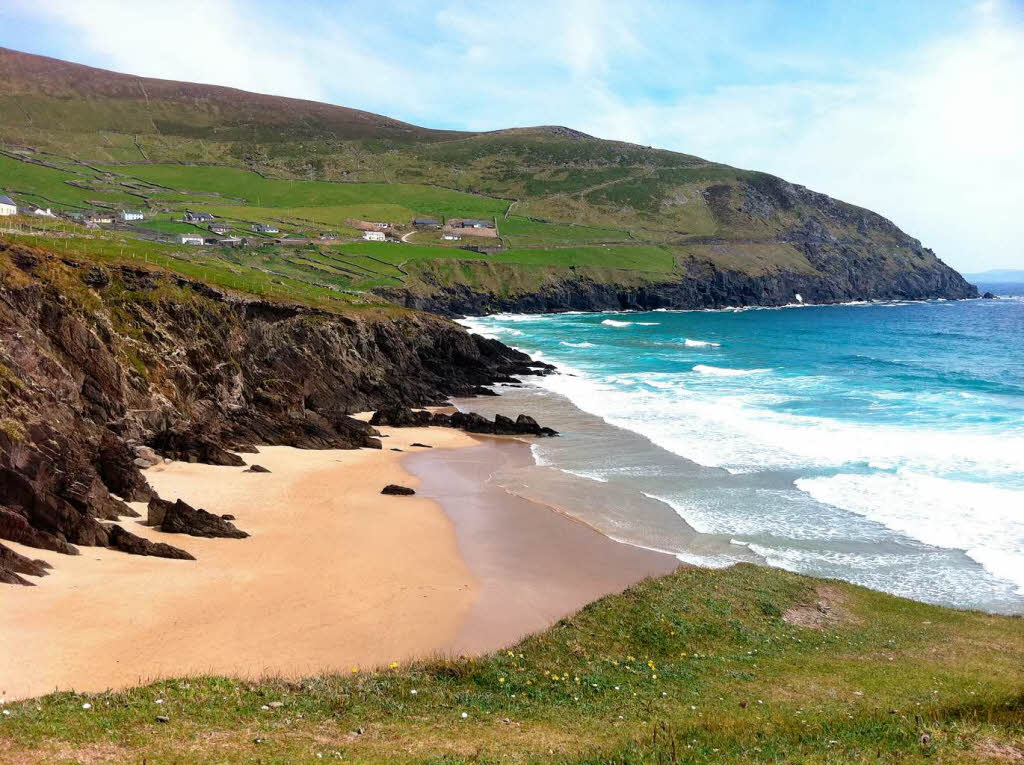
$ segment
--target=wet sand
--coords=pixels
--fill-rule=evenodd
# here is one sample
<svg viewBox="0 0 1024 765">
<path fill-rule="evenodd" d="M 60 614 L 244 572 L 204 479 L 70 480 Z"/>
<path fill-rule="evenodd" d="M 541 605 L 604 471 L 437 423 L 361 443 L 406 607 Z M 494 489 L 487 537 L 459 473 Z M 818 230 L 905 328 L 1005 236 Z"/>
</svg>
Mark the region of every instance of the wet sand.
<svg viewBox="0 0 1024 765">
<path fill-rule="evenodd" d="M 531 462 L 529 447 L 518 441 L 477 437 L 446 428 L 382 428 L 384 450 L 312 451 L 270 446 L 245 459 L 271 469 L 269 474 L 242 473 L 242 469 L 173 462 L 150 470 L 147 476 L 160 495 L 237 517 L 236 525 L 252 534 L 247 540 L 205 539 L 159 532 L 127 517 L 120 524 L 134 533 L 186 549 L 199 560 L 191 562 L 133 556 L 106 549 L 82 547 L 80 556 L 66 556 L 10 544 L 21 553 L 49 561 L 55 568 L 34 587 L 0 587 L 0 698 L 15 699 L 61 690 L 97 691 L 139 684 L 159 678 L 199 674 L 302 676 L 324 671 L 347 671 L 440 654 L 475 653 L 500 648 L 569 614 L 601 595 L 621 590 L 646 576 L 667 573 L 679 564 L 674 557 L 620 544 L 548 507 L 512 495 L 486 480 L 495 470 Z M 389 482 L 418 488 L 415 497 L 381 497 L 379 490 Z M 429 451 L 411 448 L 413 441 L 434 445 Z"/>
<path fill-rule="evenodd" d="M 493 473 L 533 465 L 529 449 L 522 442 L 491 438 L 482 440 L 478 447 L 439 454 L 419 453 L 408 456 L 403 462 L 420 480 L 420 493 L 437 500 L 454 523 L 461 555 L 479 582 L 480 591 L 456 638 L 455 649 L 468 654 L 493 650 L 513 643 L 523 636 L 545 628 L 603 595 L 622 590 L 646 577 L 668 574 L 680 565 L 676 557 L 616 542 L 585 524 L 544 505 L 516 496 L 487 480 Z"/>
</svg>

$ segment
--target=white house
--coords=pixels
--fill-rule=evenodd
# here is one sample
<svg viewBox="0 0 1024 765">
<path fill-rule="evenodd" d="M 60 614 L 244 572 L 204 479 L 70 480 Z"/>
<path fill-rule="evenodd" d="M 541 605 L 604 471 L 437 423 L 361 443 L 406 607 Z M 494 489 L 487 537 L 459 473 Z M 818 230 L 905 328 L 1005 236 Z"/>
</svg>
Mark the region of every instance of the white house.
<svg viewBox="0 0 1024 765">
<path fill-rule="evenodd" d="M 0 216 L 11 216 L 17 214 L 17 207 L 13 201 L 7 195 L 0 194 Z"/>
<path fill-rule="evenodd" d="M 253 231 L 266 234 L 274 234 L 279 233 L 279 228 L 272 224 L 255 224 L 250 227 Z"/>
<path fill-rule="evenodd" d="M 363 231 L 363 239 L 370 241 L 379 241 L 383 242 L 386 238 L 385 233 L 381 231 Z"/>
<path fill-rule="evenodd" d="M 51 208 L 45 208 L 45 209 L 37 207 L 33 209 L 33 214 L 37 216 L 52 217 L 56 217 Z"/>
<path fill-rule="evenodd" d="M 214 217 L 211 213 L 187 211 L 186 210 L 184 217 L 184 221 L 193 223 L 202 222 L 210 222 L 214 221 Z"/>
<path fill-rule="evenodd" d="M 185 233 L 178 234 L 178 243 L 190 245 L 205 245 L 205 240 L 203 236 L 199 234 Z"/>
<path fill-rule="evenodd" d="M 121 210 L 119 214 L 121 220 L 125 222 L 132 221 L 143 220 L 144 216 L 143 212 L 130 210 Z"/>
<path fill-rule="evenodd" d="M 461 241 L 461 236 L 454 234 L 447 233 L 442 235 L 442 239 L 448 241 Z"/>
</svg>

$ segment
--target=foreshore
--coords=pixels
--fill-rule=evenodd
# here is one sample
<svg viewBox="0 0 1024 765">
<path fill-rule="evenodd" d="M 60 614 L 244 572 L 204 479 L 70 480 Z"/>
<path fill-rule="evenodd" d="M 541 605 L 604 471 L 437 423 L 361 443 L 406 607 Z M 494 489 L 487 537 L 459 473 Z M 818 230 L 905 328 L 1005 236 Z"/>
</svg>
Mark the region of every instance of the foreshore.
<svg viewBox="0 0 1024 765">
<path fill-rule="evenodd" d="M 103 548 L 83 547 L 77 557 L 11 545 L 21 553 L 50 562 L 54 569 L 34 587 L 0 587 L 0 697 L 13 700 L 60 690 L 97 691 L 122 688 L 161 678 L 206 674 L 297 677 L 323 672 L 350 672 L 437 655 L 477 653 L 500 648 L 569 614 L 598 597 L 676 568 L 676 558 L 618 543 L 548 507 L 516 497 L 488 484 L 487 476 L 507 460 L 530 460 L 529 449 L 522 443 L 478 437 L 447 428 L 382 428 L 384 449 L 312 451 L 270 446 L 245 459 L 270 469 L 270 473 L 246 473 L 237 468 L 171 462 L 148 470 L 147 477 L 160 496 L 236 517 L 236 525 L 252 535 L 247 539 L 206 539 L 160 532 L 144 525 L 145 505 L 133 505 L 144 517 L 119 521 L 131 533 L 185 549 L 197 558 L 194 562 L 134 556 Z M 380 489 L 391 482 L 417 488 L 417 497 L 381 496 Z"/>
</svg>

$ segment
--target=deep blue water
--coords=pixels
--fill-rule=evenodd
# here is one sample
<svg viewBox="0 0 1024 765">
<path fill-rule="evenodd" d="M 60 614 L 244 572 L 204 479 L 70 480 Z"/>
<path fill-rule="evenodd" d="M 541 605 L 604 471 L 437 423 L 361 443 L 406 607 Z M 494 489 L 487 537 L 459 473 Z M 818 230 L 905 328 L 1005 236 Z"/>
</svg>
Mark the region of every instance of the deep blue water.
<svg viewBox="0 0 1024 765">
<path fill-rule="evenodd" d="M 572 435 L 534 448 L 538 460 L 597 482 L 626 484 L 665 502 L 698 531 L 722 535 L 774 565 L 808 573 L 836 576 L 922 600 L 1003 611 L 1024 612 L 1024 300 L 865 304 L 741 310 L 528 316 L 503 315 L 469 320 L 471 327 L 557 364 L 561 373 L 539 382 L 545 390 L 567 397 L 577 406 L 679 458 L 679 468 L 611 434 L 602 449 L 573 450 Z M 704 473 L 682 469 L 683 461 L 708 468 Z"/>
</svg>

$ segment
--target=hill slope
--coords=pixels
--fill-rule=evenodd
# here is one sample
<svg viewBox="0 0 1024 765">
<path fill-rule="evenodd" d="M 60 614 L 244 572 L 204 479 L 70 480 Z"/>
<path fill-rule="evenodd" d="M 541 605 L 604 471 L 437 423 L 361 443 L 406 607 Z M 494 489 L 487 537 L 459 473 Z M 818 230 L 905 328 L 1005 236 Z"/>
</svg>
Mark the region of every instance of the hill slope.
<svg viewBox="0 0 1024 765">
<path fill-rule="evenodd" d="M 243 232 L 254 222 L 270 222 L 302 236 L 325 229 L 357 236 L 347 225 L 353 218 L 383 219 L 410 236 L 403 251 L 341 249 L 345 258 L 370 256 L 398 266 L 382 270 L 364 259 L 348 271 L 292 262 L 288 269 L 305 279 L 442 313 L 785 304 L 801 298 L 816 302 L 883 298 L 974 297 L 977 291 L 915 239 L 879 215 L 766 174 L 733 168 L 688 155 L 596 138 L 562 127 L 521 128 L 479 134 L 428 130 L 357 110 L 204 85 L 138 78 L 0 48 L 0 185 L 22 202 L 84 208 L 138 204 L 167 223 L 145 229 L 169 234 L 186 206 L 208 206 Z M 456 243 L 404 228 L 415 215 L 489 218 L 497 224 L 499 256 L 458 249 L 476 239 Z"/>
</svg>

